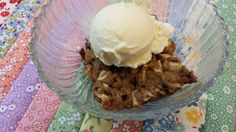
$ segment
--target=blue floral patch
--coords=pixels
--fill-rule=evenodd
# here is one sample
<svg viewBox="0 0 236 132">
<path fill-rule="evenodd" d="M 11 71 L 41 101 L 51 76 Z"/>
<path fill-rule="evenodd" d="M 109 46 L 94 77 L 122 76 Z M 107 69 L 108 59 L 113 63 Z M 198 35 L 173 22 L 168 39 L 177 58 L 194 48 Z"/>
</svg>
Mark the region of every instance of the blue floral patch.
<svg viewBox="0 0 236 132">
<path fill-rule="evenodd" d="M 14 9 L 12 16 L 8 17 L 4 22 L 0 28 L 0 58 L 4 57 L 6 53 L 7 53 L 11 46 L 19 36 L 20 33 L 24 30 L 28 23 L 33 17 L 34 13 L 39 9 L 39 7 L 43 0 L 24 0 L 18 7 Z"/>
<path fill-rule="evenodd" d="M 167 132 L 173 130 L 174 130 L 175 127 L 174 114 L 167 114 L 169 115 L 165 115 L 163 118 L 159 119 L 151 119 L 144 121 L 143 132 Z"/>
</svg>

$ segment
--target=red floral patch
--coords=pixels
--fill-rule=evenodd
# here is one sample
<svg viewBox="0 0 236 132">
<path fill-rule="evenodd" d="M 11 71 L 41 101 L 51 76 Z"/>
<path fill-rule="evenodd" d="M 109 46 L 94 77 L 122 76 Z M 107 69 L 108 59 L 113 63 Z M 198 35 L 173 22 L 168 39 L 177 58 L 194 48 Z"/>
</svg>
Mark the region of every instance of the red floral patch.
<svg viewBox="0 0 236 132">
<path fill-rule="evenodd" d="M 3 11 L 3 13 L 2 11 L 0 15 L 3 17 L 6 17 L 10 15 L 9 11 Z"/>
<path fill-rule="evenodd" d="M 6 6 L 6 2 L 0 2 L 0 9 L 2 9 Z"/>
<path fill-rule="evenodd" d="M 20 4 L 22 0 L 10 0 L 10 3 L 14 4 L 15 3 L 19 4 L 19 2 Z"/>
<path fill-rule="evenodd" d="M 16 3 L 18 1 L 16 0 L 10 0 L 10 3 Z"/>
</svg>

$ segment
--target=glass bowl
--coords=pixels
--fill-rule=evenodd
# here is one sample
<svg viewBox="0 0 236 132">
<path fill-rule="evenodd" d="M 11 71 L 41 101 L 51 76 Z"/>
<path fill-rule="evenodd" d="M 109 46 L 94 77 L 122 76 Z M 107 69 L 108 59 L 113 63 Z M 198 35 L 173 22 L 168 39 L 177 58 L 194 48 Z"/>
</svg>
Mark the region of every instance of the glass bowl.
<svg viewBox="0 0 236 132">
<path fill-rule="evenodd" d="M 78 52 L 78 46 L 85 47 L 85 40 L 88 36 L 91 21 L 98 11 L 105 6 L 109 4 L 122 1 L 120 0 L 50 0 L 43 8 L 40 16 L 36 18 L 32 32 L 33 38 L 30 45 L 33 60 L 38 67 L 38 71 L 42 79 L 46 82 L 47 86 L 56 92 L 63 100 L 76 106 L 83 111 L 102 118 L 121 120 L 129 119 L 136 120 L 142 120 L 150 118 L 156 118 L 190 104 L 198 99 L 214 82 L 218 76 L 222 73 L 224 64 L 227 57 L 227 31 L 223 23 L 216 10 L 216 7 L 206 0 L 129 0 L 125 0 L 128 2 L 134 2 L 146 10 L 151 14 L 155 14 L 159 20 L 172 24 L 176 29 L 172 39 L 176 42 L 177 46 L 176 54 L 182 59 L 184 64 L 196 74 L 198 78 L 198 83 L 187 85 L 173 95 L 154 102 L 150 102 L 137 108 L 119 111 L 110 111 L 104 110 L 98 102 L 93 98 L 92 83 L 84 73 L 80 54 Z"/>
</svg>

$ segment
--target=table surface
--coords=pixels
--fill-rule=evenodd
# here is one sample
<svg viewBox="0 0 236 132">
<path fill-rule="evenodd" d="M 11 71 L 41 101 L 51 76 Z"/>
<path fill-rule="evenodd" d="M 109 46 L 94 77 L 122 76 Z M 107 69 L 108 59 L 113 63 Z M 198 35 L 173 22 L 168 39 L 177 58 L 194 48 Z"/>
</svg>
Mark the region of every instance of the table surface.
<svg viewBox="0 0 236 132">
<path fill-rule="evenodd" d="M 32 28 L 33 19 L 39 15 L 41 6 L 48 0 L 0 0 L 0 132 L 4 131 L 50 131 L 54 132 L 63 131 L 81 131 L 85 132 L 90 131 L 101 132 L 111 131 L 115 132 L 124 131 L 143 131 L 147 132 L 156 131 L 168 131 L 172 130 L 177 131 L 216 131 L 231 132 L 235 130 L 236 122 L 236 46 L 236 0 L 213 0 L 213 2 L 218 5 L 219 14 L 224 18 L 225 23 L 229 31 L 228 37 L 229 41 L 229 58 L 225 65 L 224 73 L 218 79 L 208 92 L 203 95 L 198 101 L 173 113 L 170 113 L 159 119 L 151 119 L 143 121 L 118 121 L 108 120 L 92 117 L 88 114 L 80 112 L 79 109 L 63 101 L 49 89 L 45 85 L 38 75 L 36 67 L 31 60 L 28 46 L 31 39 L 30 29 Z M 140 0 L 134 0 L 132 1 L 140 2 Z"/>
</svg>

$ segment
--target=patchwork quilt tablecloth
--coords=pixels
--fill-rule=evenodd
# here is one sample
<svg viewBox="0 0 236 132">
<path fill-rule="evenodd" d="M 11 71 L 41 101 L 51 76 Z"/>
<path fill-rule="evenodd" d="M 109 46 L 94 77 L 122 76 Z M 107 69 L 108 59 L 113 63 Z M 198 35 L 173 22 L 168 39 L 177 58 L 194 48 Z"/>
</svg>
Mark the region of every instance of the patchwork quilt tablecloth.
<svg viewBox="0 0 236 132">
<path fill-rule="evenodd" d="M 224 72 L 210 89 L 207 93 L 203 94 L 199 100 L 181 109 L 157 119 L 150 119 L 143 121 L 131 121 L 133 120 L 121 121 L 107 120 L 90 116 L 89 114 L 81 112 L 78 108 L 61 100 L 55 93 L 45 86 L 45 84 L 38 75 L 36 67 L 31 61 L 29 49 L 29 43 L 31 39 L 30 31 L 34 19 L 39 13 L 41 8 L 48 0 L 0 0 L 0 132 L 47 132 L 45 131 L 54 132 L 124 132 L 167 132 L 172 131 L 181 132 L 185 131 L 190 132 L 216 131 L 231 132 L 235 131 L 236 123 L 236 35 L 236 0 L 213 0 L 212 2 L 218 6 L 219 13 L 224 19 L 229 31 L 228 40 L 229 38 L 229 58 L 226 63 Z M 164 4 L 164 0 L 159 0 L 159 2 Z M 137 2 L 142 2 L 142 0 L 134 0 Z"/>
</svg>

